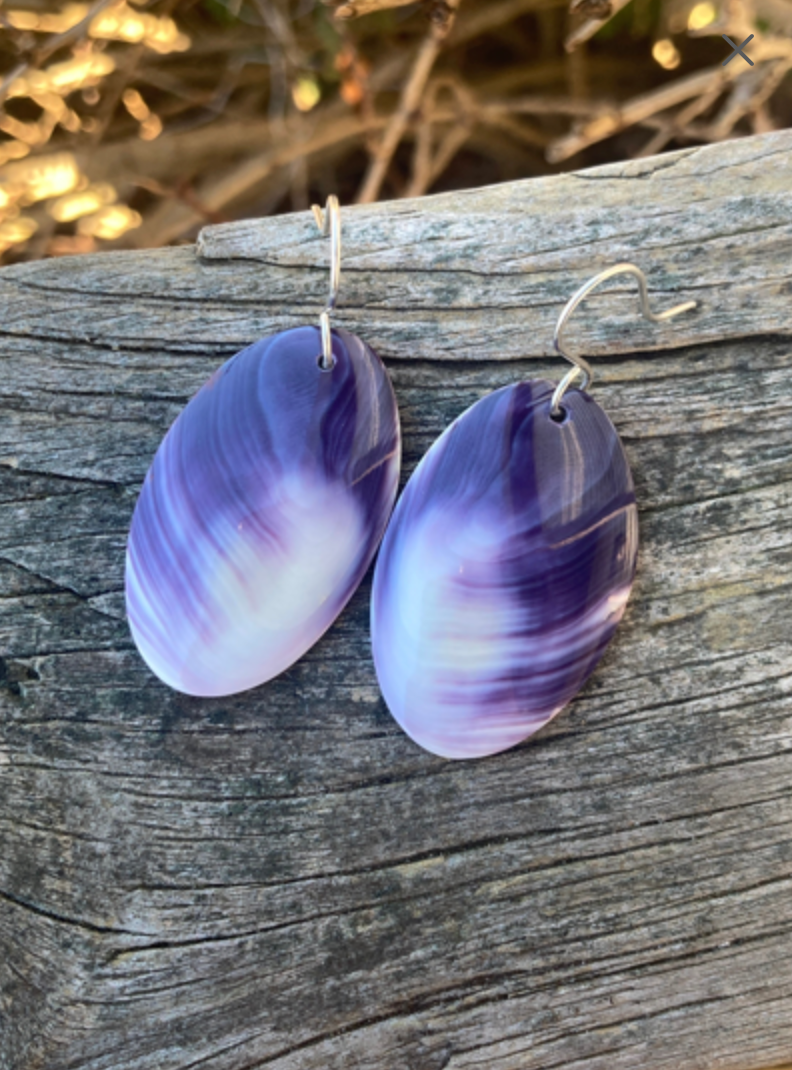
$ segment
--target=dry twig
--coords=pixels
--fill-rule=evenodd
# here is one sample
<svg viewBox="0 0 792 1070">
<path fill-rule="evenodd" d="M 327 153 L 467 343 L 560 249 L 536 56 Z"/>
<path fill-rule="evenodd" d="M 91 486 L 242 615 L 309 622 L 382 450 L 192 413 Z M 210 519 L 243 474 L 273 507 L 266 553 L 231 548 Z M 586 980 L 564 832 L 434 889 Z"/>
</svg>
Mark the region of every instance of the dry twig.
<svg viewBox="0 0 792 1070">
<path fill-rule="evenodd" d="M 593 9 L 595 13 L 585 19 L 567 38 L 564 46 L 567 52 L 571 52 L 594 35 L 611 19 L 631 1 L 629 0 L 601 0 L 599 4 L 592 5 L 589 0 L 578 2 L 573 1 L 570 11 L 574 13 L 587 13 Z"/>
<path fill-rule="evenodd" d="M 444 22 L 433 24 L 419 49 L 401 94 L 398 106 L 388 122 L 383 137 L 375 149 L 367 172 L 357 198 L 358 203 L 369 203 L 377 199 L 393 156 L 413 115 L 417 109 L 430 74 L 444 42 L 452 27 L 460 0 L 452 0 L 448 5 L 448 16 Z"/>
<path fill-rule="evenodd" d="M 350 3 L 345 0 L 322 0 L 325 4 L 334 8 L 334 16 L 339 19 L 351 19 L 375 12 L 408 5 L 415 2 L 415 0 L 354 0 Z"/>
</svg>

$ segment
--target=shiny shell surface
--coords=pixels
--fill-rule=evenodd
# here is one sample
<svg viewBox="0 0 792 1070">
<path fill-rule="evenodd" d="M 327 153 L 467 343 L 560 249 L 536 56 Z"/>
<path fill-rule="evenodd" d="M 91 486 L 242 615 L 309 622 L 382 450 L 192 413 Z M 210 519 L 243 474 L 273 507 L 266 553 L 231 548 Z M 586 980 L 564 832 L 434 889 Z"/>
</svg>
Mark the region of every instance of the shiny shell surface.
<svg viewBox="0 0 792 1070">
<path fill-rule="evenodd" d="M 331 332 L 335 367 L 324 372 L 318 365 L 321 342 L 319 328 L 300 327 L 263 339 L 227 361 L 196 394 L 169 429 L 149 469 L 134 512 L 127 549 L 126 596 L 128 620 L 139 651 L 151 669 L 172 688 L 192 695 L 219 696 L 243 691 L 271 679 L 297 661 L 333 622 L 354 592 L 371 561 L 387 524 L 397 490 L 401 450 L 398 414 L 391 385 L 381 361 L 363 341 L 343 329 Z"/>
<path fill-rule="evenodd" d="M 564 422 L 550 418 L 553 383 L 534 379 L 489 394 L 462 414 L 431 447 L 412 475 L 393 513 L 375 568 L 371 613 L 373 654 L 380 687 L 390 711 L 409 736 L 428 751 L 449 758 L 480 757 L 508 749 L 534 733 L 569 702 L 593 671 L 622 617 L 634 577 L 638 544 L 637 510 L 630 469 L 619 436 L 603 410 L 584 392 L 570 391 L 563 398 Z"/>
</svg>

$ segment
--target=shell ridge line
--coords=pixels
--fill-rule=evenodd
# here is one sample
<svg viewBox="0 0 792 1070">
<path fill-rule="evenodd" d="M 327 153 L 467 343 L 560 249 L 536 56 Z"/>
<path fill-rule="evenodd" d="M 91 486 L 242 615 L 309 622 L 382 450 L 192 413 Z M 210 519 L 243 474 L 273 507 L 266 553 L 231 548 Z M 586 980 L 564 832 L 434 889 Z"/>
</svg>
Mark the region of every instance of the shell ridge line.
<svg viewBox="0 0 792 1070">
<path fill-rule="evenodd" d="M 633 509 L 638 509 L 634 500 L 623 503 L 611 512 L 596 521 L 582 531 L 572 536 L 554 543 L 547 543 L 547 548 L 551 550 L 556 550 L 573 543 L 587 536 L 619 516 Z"/>
</svg>

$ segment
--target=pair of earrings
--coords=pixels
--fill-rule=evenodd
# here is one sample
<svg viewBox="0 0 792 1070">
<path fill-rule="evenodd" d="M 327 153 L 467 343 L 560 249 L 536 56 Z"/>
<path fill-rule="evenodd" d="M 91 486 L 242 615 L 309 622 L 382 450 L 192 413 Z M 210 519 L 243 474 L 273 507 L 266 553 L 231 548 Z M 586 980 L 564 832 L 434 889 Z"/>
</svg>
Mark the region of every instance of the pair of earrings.
<svg viewBox="0 0 792 1070">
<path fill-rule="evenodd" d="M 561 314 L 554 336 L 555 349 L 574 366 L 559 383 L 534 379 L 504 387 L 481 399 L 450 425 L 419 463 L 393 512 L 400 470 L 401 444 L 397 403 L 386 370 L 373 350 L 355 335 L 329 325 L 340 282 L 341 241 L 339 201 L 330 196 L 325 209 L 312 208 L 321 232 L 331 236 L 330 296 L 318 328 L 306 325 L 267 337 L 234 356 L 213 374 L 174 422 L 154 457 L 135 509 L 127 548 L 125 604 L 133 638 L 147 665 L 171 688 L 197 696 L 226 696 L 268 681 L 296 662 L 330 626 L 353 595 L 382 541 L 373 581 L 371 620 L 373 657 L 381 689 L 390 711 L 408 735 L 430 752 L 449 758 L 479 757 L 507 749 L 535 732 L 571 700 L 595 668 L 622 617 L 634 578 L 638 543 L 637 511 L 632 477 L 622 443 L 608 416 L 586 392 L 592 368 L 562 345 L 563 328 L 582 299 L 604 280 L 626 272 L 638 279 L 643 316 L 657 323 L 696 306 L 692 300 L 657 315 L 650 311 L 645 278 L 637 266 L 618 263 L 579 288 Z"/>
</svg>

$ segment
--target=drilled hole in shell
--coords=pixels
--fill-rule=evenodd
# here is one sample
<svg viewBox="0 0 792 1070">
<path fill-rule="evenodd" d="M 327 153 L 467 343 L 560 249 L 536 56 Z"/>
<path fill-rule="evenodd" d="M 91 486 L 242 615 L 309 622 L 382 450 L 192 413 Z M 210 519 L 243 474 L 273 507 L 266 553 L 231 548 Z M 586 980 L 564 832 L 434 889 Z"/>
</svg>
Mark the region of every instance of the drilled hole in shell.
<svg viewBox="0 0 792 1070">
<path fill-rule="evenodd" d="M 563 424 L 568 419 L 568 410 L 563 406 L 559 406 L 558 412 L 550 411 L 550 417 L 556 424 Z"/>
<path fill-rule="evenodd" d="M 336 364 L 336 360 L 333 355 L 332 362 L 326 367 L 324 367 L 323 364 L 324 357 L 322 353 L 319 353 L 316 359 L 317 365 L 320 371 L 324 372 L 328 372 L 332 371 Z"/>
</svg>

